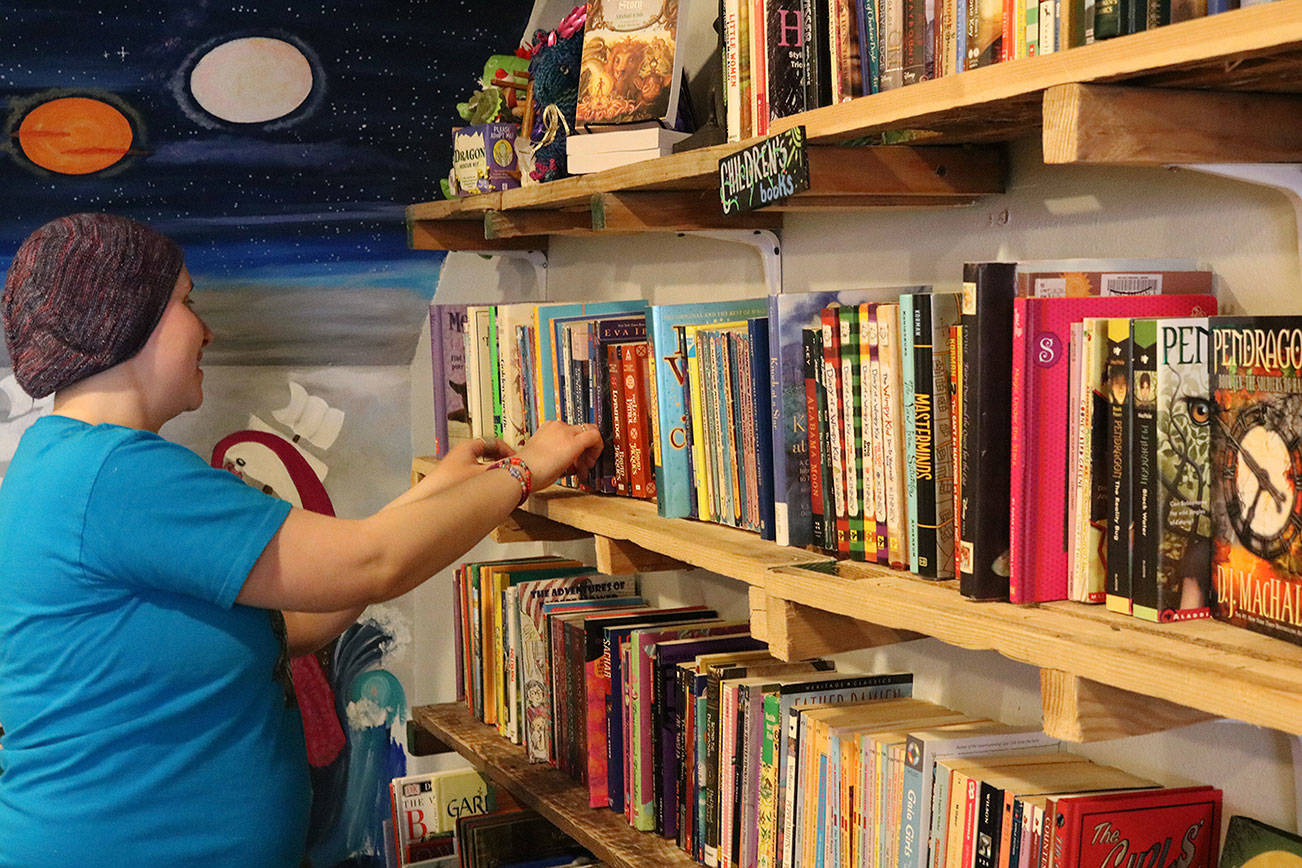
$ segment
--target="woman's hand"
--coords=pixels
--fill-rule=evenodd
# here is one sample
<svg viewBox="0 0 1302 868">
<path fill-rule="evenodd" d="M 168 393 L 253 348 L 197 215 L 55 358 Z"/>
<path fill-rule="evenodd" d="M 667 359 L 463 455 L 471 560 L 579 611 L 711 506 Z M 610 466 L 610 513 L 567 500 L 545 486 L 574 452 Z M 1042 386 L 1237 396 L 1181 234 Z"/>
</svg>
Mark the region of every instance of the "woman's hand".
<svg viewBox="0 0 1302 868">
<path fill-rule="evenodd" d="M 441 492 L 482 473 L 490 466 L 489 462 L 512 455 L 514 452 L 506 442 L 496 437 L 488 436 L 464 441 L 451 448 L 418 483 L 387 505 L 385 509 L 419 500 Z"/>
<path fill-rule="evenodd" d="M 521 448 L 516 454 L 527 464 L 531 472 L 533 490 L 538 491 L 550 485 L 563 475 L 571 473 L 583 476 L 592 469 L 601 453 L 603 445 L 599 432 L 594 425 L 586 424 L 577 426 L 555 421 L 547 421 L 542 424 L 537 431 Z"/>
</svg>

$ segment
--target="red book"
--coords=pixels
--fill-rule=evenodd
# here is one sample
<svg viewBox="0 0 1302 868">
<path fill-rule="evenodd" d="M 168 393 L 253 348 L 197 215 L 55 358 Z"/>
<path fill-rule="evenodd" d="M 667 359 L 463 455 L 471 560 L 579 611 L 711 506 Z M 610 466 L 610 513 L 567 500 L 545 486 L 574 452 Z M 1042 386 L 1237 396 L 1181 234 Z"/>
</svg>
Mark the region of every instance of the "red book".
<svg viewBox="0 0 1302 868">
<path fill-rule="evenodd" d="M 806 431 L 812 524 L 812 545 L 823 548 L 826 537 L 823 523 L 832 517 L 824 515 L 823 460 L 821 445 L 819 402 L 820 379 L 817 368 L 823 363 L 816 355 L 822 331 L 815 332 L 811 329 L 804 332 L 803 349 L 805 354 L 804 375 L 806 415 Z"/>
<path fill-rule="evenodd" d="M 1136 865 L 1179 866 L 1183 868 L 1215 868 L 1218 859 L 1222 792 L 1208 786 L 1060 796 L 1055 804 L 1053 868 L 1092 868 L 1111 863 L 1111 854 L 1125 852 Z"/>
<path fill-rule="evenodd" d="M 639 360 L 639 351 L 642 358 L 646 357 L 646 344 L 625 345 L 621 350 L 624 396 L 624 419 L 626 430 L 626 443 L 628 454 L 630 495 L 643 500 L 647 497 L 648 476 L 647 457 L 647 432 L 645 402 L 642 398 L 644 378 L 641 374 L 643 367 Z"/>
<path fill-rule="evenodd" d="M 614 481 L 616 493 L 622 495 L 629 495 L 629 483 L 626 438 L 626 422 L 623 409 L 625 399 L 622 374 L 621 345 L 614 344 L 607 346 L 607 368 L 610 392 L 611 428 L 612 440 L 611 444 L 614 454 Z"/>
<path fill-rule="evenodd" d="M 1069 404 L 1068 357 L 1071 324 L 1087 317 L 1215 316 L 1217 308 L 1214 296 L 1191 295 L 1100 297 L 1022 298 L 1014 299 L 1010 506 L 1010 602 L 1025 603 L 1066 599 L 1068 583 L 1068 549 L 1066 503 Z"/>
<path fill-rule="evenodd" d="M 646 469 L 646 499 L 655 501 L 657 494 L 653 460 L 653 449 L 651 439 L 654 435 L 652 420 L 657 409 L 651 399 L 650 387 L 652 374 L 651 369 L 652 357 L 649 343 L 643 343 L 636 346 L 637 364 L 636 371 L 637 397 L 640 402 L 643 462 Z"/>
</svg>

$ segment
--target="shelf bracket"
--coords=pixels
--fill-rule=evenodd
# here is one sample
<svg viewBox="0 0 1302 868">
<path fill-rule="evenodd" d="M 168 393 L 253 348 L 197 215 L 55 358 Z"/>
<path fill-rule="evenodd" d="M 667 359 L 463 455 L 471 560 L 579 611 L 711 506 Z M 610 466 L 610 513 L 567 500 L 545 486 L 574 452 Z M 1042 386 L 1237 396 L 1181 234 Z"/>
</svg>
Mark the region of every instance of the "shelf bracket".
<svg viewBox="0 0 1302 868">
<path fill-rule="evenodd" d="M 776 232 L 764 229 L 751 230 L 704 230 L 685 232 L 680 235 L 694 236 L 743 245 L 753 248 L 760 258 L 769 295 L 781 294 L 782 284 L 781 243 Z"/>
<path fill-rule="evenodd" d="M 762 588 L 752 587 L 749 591 L 749 605 L 752 635 L 768 643 L 770 653 L 779 659 L 790 662 L 817 658 L 833 654 L 891 645 L 926 637 L 913 631 L 892 629 L 845 615 L 823 611 L 768 594 Z"/>
<path fill-rule="evenodd" d="M 1211 163 L 1205 164 L 1180 164 L 1176 167 L 1201 172 L 1270 188 L 1284 193 L 1294 210 L 1295 219 L 1294 224 L 1298 244 L 1299 266 L 1302 270 L 1302 163 Z"/>
<path fill-rule="evenodd" d="M 594 536 L 596 568 L 598 572 L 609 575 L 629 575 L 654 572 L 690 570 L 695 568 L 689 565 L 661 553 L 645 549 L 627 540 L 623 540 L 597 535 Z"/>
<path fill-rule="evenodd" d="M 1162 731 L 1213 719 L 1213 715 L 1152 697 L 1139 695 L 1055 669 L 1043 668 L 1041 674 L 1042 721 L 1045 733 L 1061 740 L 1079 743 L 1107 740 Z"/>
</svg>

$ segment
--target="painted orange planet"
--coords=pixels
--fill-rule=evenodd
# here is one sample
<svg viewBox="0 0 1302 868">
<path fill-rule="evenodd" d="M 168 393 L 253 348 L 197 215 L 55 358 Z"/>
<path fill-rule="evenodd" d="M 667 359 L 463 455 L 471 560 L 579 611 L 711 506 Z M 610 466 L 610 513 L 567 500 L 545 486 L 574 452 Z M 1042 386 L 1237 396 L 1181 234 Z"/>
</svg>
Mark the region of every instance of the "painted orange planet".
<svg viewBox="0 0 1302 868">
<path fill-rule="evenodd" d="M 101 100 L 88 97 L 61 97 L 39 104 L 22 119 L 17 134 L 18 142 L 25 156 L 38 166 L 53 172 L 72 175 L 88 174 L 106 169 L 116 164 L 128 153 L 133 141 L 133 132 L 130 122 L 118 109 Z"/>
</svg>

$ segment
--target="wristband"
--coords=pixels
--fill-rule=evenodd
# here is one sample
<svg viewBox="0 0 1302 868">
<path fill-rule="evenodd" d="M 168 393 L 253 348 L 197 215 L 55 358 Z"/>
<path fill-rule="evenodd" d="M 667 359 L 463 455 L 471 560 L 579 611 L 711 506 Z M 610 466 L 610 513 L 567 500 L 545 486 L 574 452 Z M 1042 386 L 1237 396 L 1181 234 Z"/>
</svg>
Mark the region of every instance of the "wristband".
<svg viewBox="0 0 1302 868">
<path fill-rule="evenodd" d="M 521 496 L 517 506 L 522 505 L 530 496 L 532 489 L 532 479 L 531 472 L 527 464 L 520 457 L 512 456 L 500 460 L 490 465 L 489 469 L 503 469 L 516 479 L 521 488 Z"/>
</svg>

